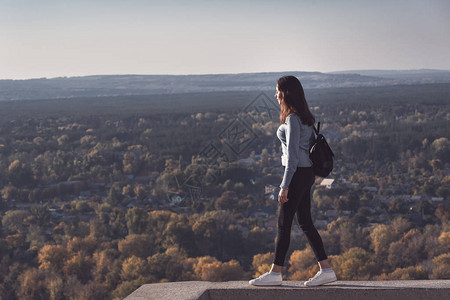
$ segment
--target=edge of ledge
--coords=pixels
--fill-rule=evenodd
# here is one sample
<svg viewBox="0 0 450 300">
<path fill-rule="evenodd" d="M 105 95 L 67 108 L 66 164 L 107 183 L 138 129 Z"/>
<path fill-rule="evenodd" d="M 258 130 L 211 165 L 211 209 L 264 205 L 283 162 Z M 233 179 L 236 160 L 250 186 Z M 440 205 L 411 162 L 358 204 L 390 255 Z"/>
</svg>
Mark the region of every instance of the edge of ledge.
<svg viewBox="0 0 450 300">
<path fill-rule="evenodd" d="M 254 293 L 257 298 L 261 299 L 261 292 L 270 294 L 279 293 L 286 294 L 291 293 L 335 293 L 339 291 L 344 294 L 364 292 L 368 290 L 380 292 L 388 290 L 409 290 L 413 295 L 422 290 L 431 291 L 438 292 L 450 293 L 450 280 L 406 280 L 402 281 L 339 281 L 326 285 L 314 287 L 305 287 L 302 281 L 283 281 L 282 286 L 275 286 L 257 287 L 249 285 L 247 281 L 212 282 L 206 281 L 188 281 L 145 284 L 140 287 L 123 300 L 145 300 L 149 299 L 172 300 L 202 300 L 219 299 L 218 293 L 225 294 L 227 291 L 235 296 L 243 293 L 248 295 Z"/>
</svg>

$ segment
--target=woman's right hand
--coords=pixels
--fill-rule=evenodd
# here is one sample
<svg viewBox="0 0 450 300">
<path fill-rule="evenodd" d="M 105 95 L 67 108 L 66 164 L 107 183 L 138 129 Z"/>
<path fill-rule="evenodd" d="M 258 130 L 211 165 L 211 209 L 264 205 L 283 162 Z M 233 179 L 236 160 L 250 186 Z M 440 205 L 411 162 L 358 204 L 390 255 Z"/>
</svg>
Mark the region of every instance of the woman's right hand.
<svg viewBox="0 0 450 300">
<path fill-rule="evenodd" d="M 288 194 L 288 190 L 286 189 L 280 189 L 280 191 L 278 197 L 278 202 L 282 204 L 287 202 L 288 200 L 287 196 Z"/>
</svg>

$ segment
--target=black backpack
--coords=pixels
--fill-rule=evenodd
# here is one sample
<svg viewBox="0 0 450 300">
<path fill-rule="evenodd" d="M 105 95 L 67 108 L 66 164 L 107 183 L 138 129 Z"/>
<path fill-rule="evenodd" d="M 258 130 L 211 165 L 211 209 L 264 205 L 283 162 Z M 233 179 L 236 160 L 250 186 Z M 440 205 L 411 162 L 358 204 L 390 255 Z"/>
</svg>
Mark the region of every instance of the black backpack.
<svg viewBox="0 0 450 300">
<path fill-rule="evenodd" d="M 323 135 L 319 133 L 320 129 L 320 122 L 318 122 L 317 129 L 313 126 L 316 137 L 314 142 L 311 148 L 310 147 L 310 152 L 309 156 L 313 164 L 313 169 L 316 176 L 322 177 L 326 177 L 330 174 L 333 169 L 334 154 Z"/>
</svg>

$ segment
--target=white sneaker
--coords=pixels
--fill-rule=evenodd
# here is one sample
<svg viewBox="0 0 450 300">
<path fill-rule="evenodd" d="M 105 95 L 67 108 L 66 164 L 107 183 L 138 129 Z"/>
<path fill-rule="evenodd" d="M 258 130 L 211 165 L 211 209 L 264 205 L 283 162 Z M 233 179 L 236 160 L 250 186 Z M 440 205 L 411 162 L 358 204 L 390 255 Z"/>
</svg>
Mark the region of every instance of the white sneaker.
<svg viewBox="0 0 450 300">
<path fill-rule="evenodd" d="M 270 272 L 268 272 L 264 274 L 255 279 L 249 280 L 249 284 L 257 286 L 270 286 L 281 285 L 282 283 L 282 278 L 281 273 L 277 274 L 274 274 Z"/>
<path fill-rule="evenodd" d="M 335 272 L 333 270 L 325 272 L 324 273 L 321 269 L 320 271 L 318 271 L 314 277 L 309 279 L 309 280 L 304 282 L 305 287 L 306 286 L 316 286 L 324 284 L 333 282 L 337 280 Z"/>
</svg>

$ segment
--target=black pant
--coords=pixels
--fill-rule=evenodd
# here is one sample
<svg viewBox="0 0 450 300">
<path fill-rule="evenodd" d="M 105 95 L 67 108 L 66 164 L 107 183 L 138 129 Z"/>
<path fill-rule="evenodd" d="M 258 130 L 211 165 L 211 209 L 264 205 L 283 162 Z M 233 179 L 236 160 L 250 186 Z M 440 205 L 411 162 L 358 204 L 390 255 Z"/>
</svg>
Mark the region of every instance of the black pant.
<svg viewBox="0 0 450 300">
<path fill-rule="evenodd" d="M 310 196 L 311 192 L 311 188 L 314 182 L 314 175 L 312 167 L 298 167 L 289 185 L 288 192 L 288 201 L 280 205 L 278 220 L 278 233 L 276 241 L 274 264 L 284 266 L 285 257 L 289 247 L 292 222 L 295 214 L 297 214 L 297 219 L 300 226 L 307 238 L 317 260 L 319 261 L 327 259 L 322 240 L 312 221 L 311 214 L 311 201 Z"/>
</svg>

